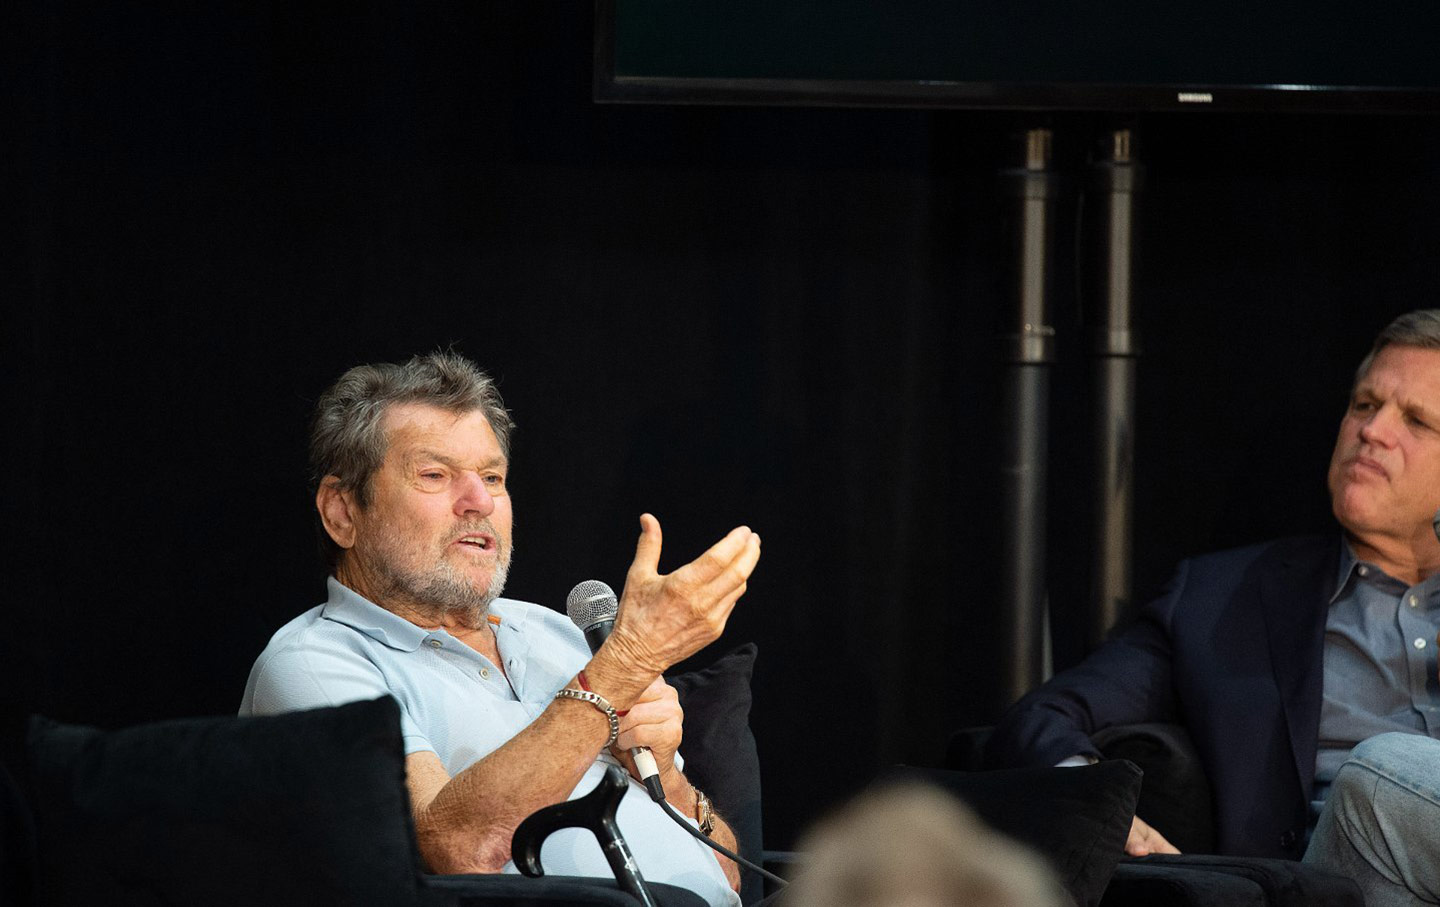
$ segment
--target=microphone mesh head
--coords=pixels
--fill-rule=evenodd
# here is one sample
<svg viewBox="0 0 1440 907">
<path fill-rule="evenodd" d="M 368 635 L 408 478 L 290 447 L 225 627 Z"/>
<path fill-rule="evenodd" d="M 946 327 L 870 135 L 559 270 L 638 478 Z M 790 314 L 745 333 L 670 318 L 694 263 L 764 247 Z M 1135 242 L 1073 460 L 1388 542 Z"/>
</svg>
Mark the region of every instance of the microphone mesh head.
<svg viewBox="0 0 1440 907">
<path fill-rule="evenodd" d="M 566 612 L 570 619 L 583 630 L 587 630 L 592 626 L 600 622 L 615 619 L 618 613 L 618 601 L 614 591 L 605 583 L 594 579 L 578 583 L 567 596 Z"/>
</svg>

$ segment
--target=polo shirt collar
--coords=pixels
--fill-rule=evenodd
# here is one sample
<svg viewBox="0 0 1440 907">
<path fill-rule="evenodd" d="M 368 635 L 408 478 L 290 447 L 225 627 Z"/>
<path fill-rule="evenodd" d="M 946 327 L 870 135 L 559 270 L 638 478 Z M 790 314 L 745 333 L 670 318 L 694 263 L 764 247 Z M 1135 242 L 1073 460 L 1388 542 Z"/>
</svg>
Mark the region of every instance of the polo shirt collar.
<svg viewBox="0 0 1440 907">
<path fill-rule="evenodd" d="M 400 651 L 411 652 L 417 650 L 432 633 L 375 604 L 341 583 L 332 576 L 327 579 L 328 598 L 322 610 L 322 617 L 346 625 L 386 646 Z"/>
<path fill-rule="evenodd" d="M 343 624 L 397 651 L 414 652 L 428 639 L 439 633 L 448 636 L 445 630 L 427 630 L 372 602 L 331 576 L 327 580 L 328 597 L 322 611 L 322 617 Z M 513 608 L 508 600 L 501 598 L 490 604 L 489 615 L 500 618 L 497 630 L 504 629 L 514 636 L 511 646 L 524 646 L 522 629 L 528 617 L 521 608 Z M 518 652 L 529 651 L 527 646 Z"/>
</svg>

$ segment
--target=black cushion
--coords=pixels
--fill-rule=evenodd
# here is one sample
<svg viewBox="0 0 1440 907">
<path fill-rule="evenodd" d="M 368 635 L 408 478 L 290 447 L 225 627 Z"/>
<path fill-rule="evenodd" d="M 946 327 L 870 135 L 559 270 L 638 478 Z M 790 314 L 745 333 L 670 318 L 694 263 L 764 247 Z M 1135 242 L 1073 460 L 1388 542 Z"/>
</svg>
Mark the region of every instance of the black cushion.
<svg viewBox="0 0 1440 907">
<path fill-rule="evenodd" d="M 980 772 L 962 772 L 904 767 L 887 774 L 887 779 L 917 779 L 935 784 L 953 793 L 995 829 L 1029 846 L 1050 861 L 1067 891 L 1080 905 L 1097 906 L 1123 850 L 1134 813 L 1141 780 L 1140 770 L 1129 761 L 1116 760 L 1075 768 L 1029 768 Z"/>
<path fill-rule="evenodd" d="M 428 885 L 447 896 L 447 904 L 456 907 L 555 907 L 562 904 L 582 907 L 639 907 L 638 900 L 620 888 L 614 880 L 549 876 L 533 878 L 509 874 L 428 876 Z M 647 888 L 658 907 L 706 907 L 706 902 L 695 892 L 669 884 L 647 882 Z"/>
<path fill-rule="evenodd" d="M 984 754 L 985 748 L 993 734 L 994 726 L 975 726 L 961 729 L 953 733 L 948 741 L 946 753 L 942 766 L 947 769 L 967 771 L 979 771 L 985 768 Z"/>
<path fill-rule="evenodd" d="M 405 785 L 398 707 L 390 697 L 329 708 L 256 718 L 208 718 L 168 721 L 108 732 L 32 717 L 28 735 L 30 798 L 38 833 L 41 899 L 50 904 L 203 905 L 408 905 L 424 901 Z"/>
<path fill-rule="evenodd" d="M 1148 871 L 1162 869 L 1212 877 L 1221 876 L 1244 880 L 1255 885 L 1264 893 L 1264 903 L 1272 907 L 1364 907 L 1363 895 L 1353 880 L 1297 862 L 1283 859 L 1209 855 L 1182 854 L 1178 855 L 1156 855 L 1121 864 L 1127 875 L 1139 870 Z M 1117 868 L 1117 886 L 1120 873 Z"/>
<path fill-rule="evenodd" d="M 684 714 L 684 735 L 680 749 L 685 759 L 685 772 L 692 783 L 707 794 L 736 835 L 739 853 L 753 862 L 760 863 L 763 849 L 760 768 L 756 741 L 749 724 L 752 673 L 758 647 L 749 642 L 728 653 L 707 668 L 666 678 L 677 692 Z M 760 899 L 762 879 L 756 874 L 742 870 L 742 900 L 748 904 Z"/>
<path fill-rule="evenodd" d="M 1100 907 L 1270 907 L 1261 886 L 1254 881 L 1240 876 L 1200 871 L 1139 860 L 1122 862 L 1117 866 Z"/>
<path fill-rule="evenodd" d="M 35 848 L 35 834 L 32 816 L 18 785 L 4 765 L 0 765 L 0 904 L 18 907 L 31 904 L 34 900 Z"/>
<path fill-rule="evenodd" d="M 1208 853 L 1215 850 L 1216 842 L 1214 814 L 1209 784 L 1197 751 L 1187 731 L 1181 725 L 1149 723 L 1109 727 L 1092 735 L 1093 742 L 1107 759 L 1128 759 L 1140 767 L 1144 776 L 1136 813 L 1183 853 Z"/>
</svg>

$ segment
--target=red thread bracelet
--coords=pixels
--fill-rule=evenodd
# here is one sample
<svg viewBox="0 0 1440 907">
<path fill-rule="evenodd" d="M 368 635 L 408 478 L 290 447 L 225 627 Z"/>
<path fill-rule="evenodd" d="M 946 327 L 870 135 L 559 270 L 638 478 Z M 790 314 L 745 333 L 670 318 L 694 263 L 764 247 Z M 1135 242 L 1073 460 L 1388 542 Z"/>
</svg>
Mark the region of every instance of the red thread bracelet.
<svg viewBox="0 0 1440 907">
<path fill-rule="evenodd" d="M 593 692 L 586 679 L 583 669 L 577 675 L 577 680 L 582 690 L 588 692 Z M 623 717 L 628 714 L 629 709 L 616 711 L 617 716 Z"/>
</svg>

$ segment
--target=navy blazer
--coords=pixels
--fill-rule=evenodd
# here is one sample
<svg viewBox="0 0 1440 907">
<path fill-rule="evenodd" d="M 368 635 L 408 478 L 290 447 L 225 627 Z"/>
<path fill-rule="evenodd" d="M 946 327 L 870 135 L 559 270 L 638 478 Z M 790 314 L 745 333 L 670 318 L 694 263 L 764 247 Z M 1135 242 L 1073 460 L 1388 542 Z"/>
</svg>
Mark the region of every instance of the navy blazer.
<svg viewBox="0 0 1440 907">
<path fill-rule="evenodd" d="M 1340 542 L 1336 536 L 1285 539 L 1183 561 L 1163 595 L 1143 608 L 1136 622 L 1105 643 L 1079 665 L 1061 673 L 1008 709 L 988 744 L 986 762 L 993 766 L 1053 765 L 1075 754 L 1099 755 L 1088 735 L 1110 726 L 1155 721 L 1181 723 L 1192 735 L 1213 790 L 1218 851 L 1223 854 L 1294 858 L 1302 854 L 1314 776 L 1323 683 L 1323 643 L 1328 602 L 1335 590 Z"/>
</svg>

